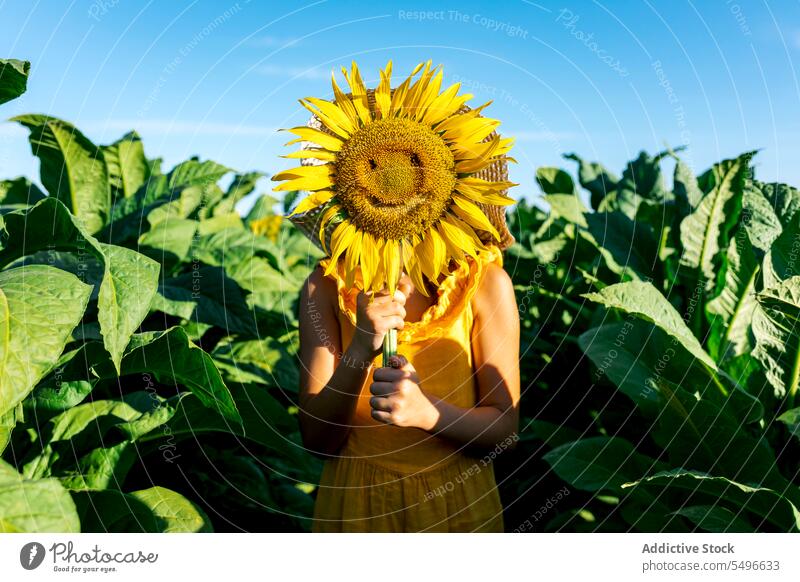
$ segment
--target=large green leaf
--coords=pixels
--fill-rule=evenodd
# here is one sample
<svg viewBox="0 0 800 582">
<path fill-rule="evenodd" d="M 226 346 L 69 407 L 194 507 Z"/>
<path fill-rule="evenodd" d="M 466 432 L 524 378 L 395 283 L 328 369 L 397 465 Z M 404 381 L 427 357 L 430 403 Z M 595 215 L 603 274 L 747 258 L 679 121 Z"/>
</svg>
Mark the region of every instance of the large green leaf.
<svg viewBox="0 0 800 582">
<path fill-rule="evenodd" d="M 717 361 L 751 352 L 753 347 L 750 335 L 750 327 L 754 310 L 756 305 L 755 296 L 756 277 L 759 271 L 759 265 L 745 227 L 740 225 L 736 235 L 729 244 L 727 252 L 727 266 L 724 279 L 720 283 L 720 289 L 716 297 L 707 303 L 706 309 L 711 325 L 711 332 L 708 338 L 709 350 Z"/>
<path fill-rule="evenodd" d="M 297 392 L 299 385 L 299 374 L 296 358 L 292 356 L 285 342 L 271 337 L 261 339 L 240 341 L 224 340 L 220 341 L 212 352 L 212 356 L 220 370 L 233 381 L 247 383 L 254 382 L 276 387 L 284 391 Z"/>
<path fill-rule="evenodd" d="M 632 281 L 608 286 L 597 292 L 587 293 L 582 296 L 612 309 L 616 309 L 654 324 L 680 343 L 693 355 L 699 360 L 712 368 L 717 368 L 711 357 L 706 353 L 681 316 L 669 301 L 649 282 Z"/>
<path fill-rule="evenodd" d="M 639 279 L 654 278 L 654 271 L 659 261 L 659 246 L 649 226 L 638 223 L 620 211 L 589 213 L 585 215 L 589 230 L 583 234 L 596 246 L 604 258 L 609 268 L 616 274 L 628 273 Z"/>
<path fill-rule="evenodd" d="M 118 370 L 125 349 L 132 335 L 147 315 L 151 301 L 157 290 L 160 265 L 151 259 L 135 251 L 122 247 L 100 243 L 107 267 L 98 295 L 98 319 L 105 346 L 111 355 L 114 363 Z"/>
<path fill-rule="evenodd" d="M 173 327 L 166 330 L 134 334 L 122 359 L 121 374 L 146 373 L 151 374 L 161 384 L 171 383 L 184 387 L 193 392 L 204 405 L 217 411 L 227 419 L 235 423 L 241 423 L 241 418 L 230 392 L 224 383 L 210 355 L 189 340 L 185 330 L 180 327 Z M 94 370 L 101 377 L 115 377 L 114 371 L 102 364 Z"/>
<path fill-rule="evenodd" d="M 162 264 L 168 273 L 187 258 L 193 242 L 198 225 L 197 221 L 177 218 L 169 218 L 159 222 L 139 238 L 139 251 L 143 253 Z"/>
<path fill-rule="evenodd" d="M 6 180 L 0 181 L 0 204 L 5 205 L 31 205 L 43 199 L 45 195 L 37 186 L 24 177 L 20 177 L 13 180 Z"/>
<path fill-rule="evenodd" d="M 538 167 L 536 173 L 536 180 L 542 190 L 546 194 L 563 194 L 572 195 L 575 191 L 575 186 L 573 181 L 569 174 L 559 168 L 553 167 Z"/>
<path fill-rule="evenodd" d="M 779 492 L 768 488 L 755 487 L 728 479 L 699 472 L 682 469 L 673 469 L 622 485 L 626 488 L 649 490 L 656 495 L 674 494 L 680 497 L 680 506 L 686 507 L 705 499 L 718 506 L 729 508 L 737 514 L 743 510 L 761 519 L 759 526 L 766 522 L 771 523 L 781 531 L 800 531 L 800 513 L 794 504 Z"/>
<path fill-rule="evenodd" d="M 755 533 L 756 530 L 744 519 L 739 515 L 740 511 L 735 513 L 729 509 L 715 505 L 696 505 L 679 508 L 674 514 L 688 519 L 700 529 L 704 531 L 718 533 Z"/>
<path fill-rule="evenodd" d="M 42 265 L 31 265 L 0 272 L 0 416 L 12 409 L 27 396 L 37 383 L 58 360 L 71 333 L 82 317 L 91 293 L 91 287 L 83 283 L 75 276 L 55 268 Z"/>
<path fill-rule="evenodd" d="M 57 199 L 46 198 L 31 208 L 4 215 L 5 229 L 0 236 L 3 245 L 0 251 L 0 264 L 5 264 L 17 258 L 43 250 L 70 250 L 76 253 L 92 256 L 102 262 L 102 276 L 98 292 L 98 319 L 104 343 L 117 369 L 123 353 L 132 333 L 137 329 L 147 314 L 158 284 L 159 264 L 147 257 L 129 249 L 99 242 L 84 230 L 79 223 Z M 88 273 L 84 266 L 80 273 L 86 277 Z"/>
<path fill-rule="evenodd" d="M 298 426 L 296 420 L 288 414 L 284 406 L 277 402 L 266 389 L 260 386 L 239 385 L 232 389 L 237 408 L 242 416 L 242 424 L 233 424 L 220 415 L 208 410 L 194 395 L 189 394 L 181 397 L 173 417 L 166 424 L 141 437 L 142 442 L 160 442 L 162 438 L 175 439 L 196 439 L 207 433 L 232 433 L 267 447 L 280 457 L 287 459 L 292 470 L 301 479 L 310 482 L 319 477 L 319 462 L 305 450 L 297 437 Z"/>
<path fill-rule="evenodd" d="M 730 232 L 739 219 L 742 203 L 742 196 L 749 163 L 755 152 L 751 152 L 731 160 L 726 160 L 715 165 L 712 170 L 714 187 L 702 199 L 696 209 L 683 220 L 680 225 L 681 239 L 684 251 L 681 260 L 682 264 L 697 272 L 697 279 L 706 291 L 712 291 L 717 282 L 717 275 L 722 266 L 722 262 L 730 240 Z"/>
<path fill-rule="evenodd" d="M 18 97 L 26 91 L 28 77 L 30 69 L 30 62 L 14 59 L 0 59 L 0 105 Z"/>
<path fill-rule="evenodd" d="M 213 206 L 209 205 L 212 210 L 212 215 L 220 215 L 234 212 L 237 203 L 254 191 L 258 180 L 266 175 L 258 171 L 242 174 L 237 174 L 221 200 Z"/>
<path fill-rule="evenodd" d="M 130 198 L 145 185 L 150 176 L 150 167 L 145 157 L 143 146 L 139 136 L 135 131 L 127 134 L 114 143 L 108 146 L 101 146 L 101 150 L 105 160 L 113 197 Z"/>
<path fill-rule="evenodd" d="M 246 302 L 244 290 L 232 279 L 228 276 L 223 268 L 203 266 L 188 273 L 166 279 L 159 287 L 158 293 L 151 304 L 151 308 L 191 321 L 212 324 L 222 329 L 228 334 L 241 334 L 249 336 L 257 336 L 257 316 L 252 308 Z"/>
<path fill-rule="evenodd" d="M 787 397 L 790 408 L 795 401 L 800 383 L 800 327 L 797 322 L 800 317 L 800 276 L 794 276 L 774 287 L 764 290 L 756 295 L 758 305 L 753 314 L 752 330 L 756 340 L 756 347 L 753 354 L 764 367 L 766 376 L 773 388 L 775 397 L 780 398 Z"/>
<path fill-rule="evenodd" d="M 208 532 L 212 531 L 210 520 L 196 505 L 178 493 L 162 487 L 153 487 L 148 489 L 133 492 L 129 495 L 146 505 L 150 509 L 161 524 L 161 531 L 165 533 L 192 532 Z"/>
<path fill-rule="evenodd" d="M 793 276 L 800 275 L 800 214 L 796 214 L 793 218 L 785 223 L 782 231 L 773 242 L 764 258 L 763 265 L 763 286 L 767 288 L 776 286 L 781 282 Z"/>
<path fill-rule="evenodd" d="M 0 533 L 12 533 L 16 532 L 35 533 L 47 532 L 60 533 L 76 533 L 80 531 L 80 526 L 76 506 L 66 489 L 56 479 L 43 479 L 27 480 L 20 475 L 10 466 L 0 459 Z"/>
<path fill-rule="evenodd" d="M 624 439 L 615 437 L 592 437 L 564 444 L 546 453 L 543 458 L 553 469 L 559 477 L 574 487 L 586 491 L 615 491 L 624 483 L 638 479 L 661 470 L 662 464 L 655 460 L 635 451 L 632 445 Z"/>
<path fill-rule="evenodd" d="M 103 227 L 109 218 L 111 207 L 111 197 L 106 164 L 101 150 L 72 125 L 61 120 L 44 115 L 23 115 L 11 118 L 29 129 L 32 152 L 41 161 L 41 182 L 52 196 L 56 197 L 67 206 L 89 233 L 95 233 Z"/>
<path fill-rule="evenodd" d="M 688 215 L 698 207 L 703 197 L 703 192 L 699 187 L 695 176 L 687 164 L 679 158 L 676 158 L 676 165 L 674 170 L 673 189 L 674 194 L 679 206 L 682 216 Z"/>
<path fill-rule="evenodd" d="M 127 493 L 111 490 L 100 490 L 78 491 L 72 493 L 77 506 L 83 532 L 135 533 L 210 532 L 211 528 L 210 520 L 197 506 L 180 494 L 162 487 L 153 488 Z"/>
<path fill-rule="evenodd" d="M 579 164 L 579 170 L 578 174 L 581 185 L 591 193 L 591 204 L 592 208 L 597 209 L 605 196 L 617 187 L 618 178 L 604 168 L 601 164 L 594 162 L 586 162 L 575 154 L 571 153 L 563 155 L 565 158 L 575 161 Z"/>
</svg>

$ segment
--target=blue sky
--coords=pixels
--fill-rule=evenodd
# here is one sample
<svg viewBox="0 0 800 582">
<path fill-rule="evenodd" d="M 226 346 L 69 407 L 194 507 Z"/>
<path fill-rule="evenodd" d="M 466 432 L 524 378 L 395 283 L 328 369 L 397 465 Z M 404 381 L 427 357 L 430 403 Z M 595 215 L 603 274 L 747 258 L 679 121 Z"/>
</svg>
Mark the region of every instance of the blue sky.
<svg viewBox="0 0 800 582">
<path fill-rule="evenodd" d="M 639 150 L 658 151 L 665 145 L 687 145 L 686 159 L 699 173 L 717 160 L 759 147 L 757 176 L 800 185 L 800 61 L 800 2 L 754 0 L 599 2 L 509 0 L 505 2 L 369 2 L 344 0 L 260 2 L 256 0 L 173 2 L 104 0 L 61 2 L 0 0 L 0 56 L 31 60 L 33 70 L 26 96 L 2 108 L 2 119 L 21 113 L 47 113 L 73 122 L 97 143 L 110 143 L 132 128 L 142 134 L 149 157 L 163 156 L 167 167 L 195 154 L 240 169 L 274 173 L 292 163 L 278 157 L 288 137 L 275 129 L 304 123 L 308 116 L 296 101 L 302 96 L 330 96 L 330 71 L 357 60 L 368 83 L 374 86 L 378 69 L 393 59 L 396 79 L 427 58 L 444 65 L 446 82 L 462 82 L 463 90 L 474 94 L 473 106 L 494 99 L 487 113 L 503 121 L 501 132 L 517 138 L 512 178 L 521 184 L 512 195 L 532 199 L 540 194 L 534 180 L 535 168 L 549 164 L 574 169 L 561 155 L 573 151 L 587 158 L 600 160 L 617 173 Z M 38 162 L 30 155 L 26 132 L 9 122 L 0 123 L 0 177 L 38 176 Z"/>
</svg>

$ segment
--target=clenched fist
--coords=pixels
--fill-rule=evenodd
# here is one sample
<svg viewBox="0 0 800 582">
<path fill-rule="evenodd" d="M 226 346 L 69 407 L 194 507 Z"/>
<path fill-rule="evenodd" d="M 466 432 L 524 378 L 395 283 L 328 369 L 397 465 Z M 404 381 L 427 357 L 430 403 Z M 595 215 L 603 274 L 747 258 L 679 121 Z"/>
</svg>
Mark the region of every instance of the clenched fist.
<svg viewBox="0 0 800 582">
<path fill-rule="evenodd" d="M 370 390 L 372 396 L 370 400 L 372 418 L 383 423 L 404 427 L 413 427 L 429 431 L 433 429 L 438 419 L 439 414 L 431 399 L 421 390 L 419 378 L 416 371 L 406 358 L 399 354 L 389 359 L 389 366 L 375 369 Z"/>
</svg>

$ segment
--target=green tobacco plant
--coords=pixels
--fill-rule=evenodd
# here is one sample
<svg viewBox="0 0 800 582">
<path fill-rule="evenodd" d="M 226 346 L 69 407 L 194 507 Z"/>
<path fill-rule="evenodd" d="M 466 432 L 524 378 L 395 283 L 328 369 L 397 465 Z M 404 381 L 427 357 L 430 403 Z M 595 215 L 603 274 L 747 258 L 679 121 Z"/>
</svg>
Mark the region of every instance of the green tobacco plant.
<svg viewBox="0 0 800 582">
<path fill-rule="evenodd" d="M 758 182 L 750 165 L 754 152 L 718 163 L 697 179 L 673 150 L 651 157 L 644 153 L 629 164 L 619 179 L 602 167 L 571 154 L 565 157 L 578 162 L 578 181 L 588 194 L 578 192 L 571 177 L 563 170 L 542 167 L 536 174 L 550 212 L 526 207 L 514 220 L 521 232 L 534 231 L 515 252 L 524 268 L 509 265 L 524 300 L 531 288 L 522 282 L 531 270 L 541 274 L 534 312 L 523 311 L 523 350 L 552 345 L 537 371 L 523 365 L 523 385 L 529 387 L 523 398 L 523 449 L 515 454 L 544 461 L 560 479 L 584 494 L 572 497 L 580 506 L 557 508 L 542 530 L 571 529 L 586 531 L 797 531 L 800 526 L 797 450 L 799 332 L 795 324 L 800 313 L 800 273 L 796 245 L 800 192 L 786 185 Z M 511 480 L 504 488 L 504 496 L 524 500 L 533 492 L 557 487 L 550 476 Z M 675 162 L 672 190 L 664 184 L 661 166 L 669 158 Z M 564 357 L 577 361 L 584 355 L 578 365 L 552 367 Z"/>
<path fill-rule="evenodd" d="M 29 129 L 32 153 L 39 158 L 44 192 L 23 177 L 0 182 L 0 303 L 3 307 L 0 384 L 0 531 L 210 531 L 214 529 L 306 529 L 320 463 L 301 447 L 294 405 L 298 376 L 294 361 L 297 338 L 294 303 L 311 264 L 302 258 L 319 256 L 310 244 L 271 210 L 277 201 L 263 195 L 245 218 L 235 208 L 245 196 L 254 195 L 261 172 L 239 174 L 215 162 L 190 159 L 163 173 L 160 160 L 147 159 L 140 137 L 133 131 L 111 145 L 96 145 L 71 124 L 47 115 L 23 115 L 11 119 Z M 29 65 L 0 60 L 0 98 L 8 100 L 23 92 Z M 223 453 L 218 463 L 203 464 L 198 455 L 219 447 L 247 452 L 246 456 Z M 272 239 L 257 233 L 265 221 L 279 227 Z"/>
</svg>

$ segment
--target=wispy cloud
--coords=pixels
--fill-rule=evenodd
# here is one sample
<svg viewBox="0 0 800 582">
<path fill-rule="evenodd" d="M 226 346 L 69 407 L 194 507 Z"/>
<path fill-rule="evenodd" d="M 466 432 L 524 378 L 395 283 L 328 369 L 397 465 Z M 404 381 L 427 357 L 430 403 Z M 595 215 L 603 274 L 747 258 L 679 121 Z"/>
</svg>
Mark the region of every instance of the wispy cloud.
<svg viewBox="0 0 800 582">
<path fill-rule="evenodd" d="M 330 71 L 314 67 L 307 67 L 309 68 L 267 64 L 255 69 L 257 73 L 268 76 L 275 76 L 287 78 L 297 78 L 319 80 L 326 80 L 330 78 Z"/>
</svg>

